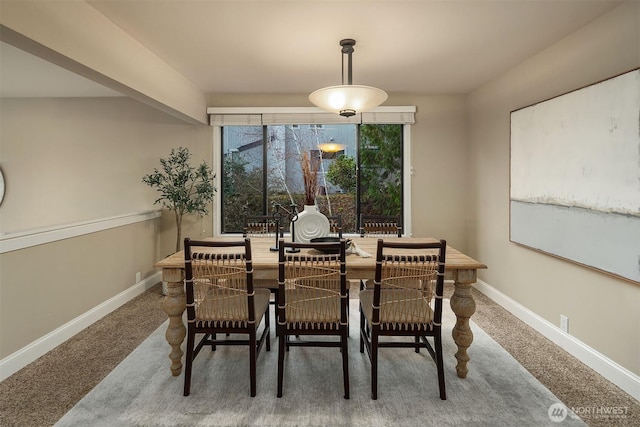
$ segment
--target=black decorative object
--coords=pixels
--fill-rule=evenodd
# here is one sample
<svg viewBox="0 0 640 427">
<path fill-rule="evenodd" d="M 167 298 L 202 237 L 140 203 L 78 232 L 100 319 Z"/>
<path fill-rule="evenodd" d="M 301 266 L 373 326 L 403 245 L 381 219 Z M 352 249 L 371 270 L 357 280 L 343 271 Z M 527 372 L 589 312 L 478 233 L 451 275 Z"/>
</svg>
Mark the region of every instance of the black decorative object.
<svg viewBox="0 0 640 427">
<path fill-rule="evenodd" d="M 291 204 L 291 210 L 289 219 L 290 221 L 291 234 L 292 238 L 292 242 L 295 242 L 295 223 L 298 219 L 298 214 L 297 205 L 293 204 Z M 300 252 L 300 248 L 290 248 L 286 251 L 290 253 L 295 253 Z"/>
<path fill-rule="evenodd" d="M 273 252 L 279 251 L 279 242 L 281 225 L 282 213 L 280 213 L 280 208 L 283 207 L 279 204 L 275 202 L 272 204 L 275 210 L 272 216 L 275 222 L 276 227 L 275 240 L 275 246 L 270 247 L 270 251 L 275 251 Z"/>
<path fill-rule="evenodd" d="M 298 218 L 298 212 L 297 207 L 294 203 L 290 205 L 290 210 L 285 209 L 281 204 L 275 202 L 271 203 L 275 210 L 272 216 L 276 222 L 276 226 L 277 230 L 281 230 L 281 221 L 284 216 L 281 212 L 281 210 L 286 213 L 286 217 L 291 224 L 291 228 L 292 242 L 295 242 L 295 223 Z M 272 251 L 279 251 L 279 238 L 281 237 L 280 233 L 276 233 L 276 241 L 275 245 L 269 249 Z M 301 250 L 297 248 L 289 248 L 287 252 L 298 252 Z"/>
</svg>

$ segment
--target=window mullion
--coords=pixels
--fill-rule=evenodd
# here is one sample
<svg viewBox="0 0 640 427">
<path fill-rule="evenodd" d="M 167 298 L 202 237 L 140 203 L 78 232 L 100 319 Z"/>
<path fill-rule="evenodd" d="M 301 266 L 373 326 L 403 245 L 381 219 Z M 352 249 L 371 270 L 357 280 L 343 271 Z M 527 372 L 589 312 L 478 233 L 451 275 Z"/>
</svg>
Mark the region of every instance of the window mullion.
<svg viewBox="0 0 640 427">
<path fill-rule="evenodd" d="M 360 125 L 356 125 L 356 193 L 355 197 L 356 211 L 356 216 L 355 220 L 356 228 L 355 233 L 358 234 L 359 232 L 360 225 L 361 203 L 360 205 L 361 192 L 360 188 L 361 182 L 361 152 L 360 129 Z"/>
<path fill-rule="evenodd" d="M 268 134 L 267 127 L 265 124 L 263 127 L 263 138 L 262 171 L 262 176 L 263 174 L 262 185 L 263 194 L 262 203 L 262 210 L 264 215 L 268 214 L 268 194 L 267 190 L 268 186 L 267 178 L 268 172 Z"/>
</svg>

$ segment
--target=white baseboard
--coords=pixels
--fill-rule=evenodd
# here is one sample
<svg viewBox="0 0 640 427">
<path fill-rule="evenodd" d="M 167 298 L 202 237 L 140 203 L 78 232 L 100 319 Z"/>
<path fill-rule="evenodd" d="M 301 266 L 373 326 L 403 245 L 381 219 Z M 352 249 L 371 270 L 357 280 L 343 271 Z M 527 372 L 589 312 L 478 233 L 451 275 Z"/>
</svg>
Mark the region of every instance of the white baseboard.
<svg viewBox="0 0 640 427">
<path fill-rule="evenodd" d="M 135 284 L 129 288 L 70 321 L 44 336 L 6 357 L 0 361 L 0 382 L 8 377 L 89 326 L 161 281 L 161 272 L 157 272 Z"/>
<path fill-rule="evenodd" d="M 477 280 L 476 289 L 487 296 L 560 347 L 616 385 L 636 399 L 640 401 L 640 377 L 562 330 L 553 324 L 481 280 Z"/>
</svg>

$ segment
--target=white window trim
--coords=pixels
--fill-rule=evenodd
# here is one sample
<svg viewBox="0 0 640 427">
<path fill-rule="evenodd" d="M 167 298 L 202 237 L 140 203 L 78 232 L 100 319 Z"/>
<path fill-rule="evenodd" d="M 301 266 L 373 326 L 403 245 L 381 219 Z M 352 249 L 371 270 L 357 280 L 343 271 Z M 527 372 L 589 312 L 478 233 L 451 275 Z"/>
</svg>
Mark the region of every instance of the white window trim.
<svg viewBox="0 0 640 427">
<path fill-rule="evenodd" d="M 287 120 L 294 120 L 290 124 L 307 124 L 312 123 L 333 124 L 342 122 L 353 124 L 370 123 L 403 124 L 403 163 L 404 167 L 403 176 L 404 211 L 403 224 L 403 231 L 406 236 L 412 236 L 411 221 L 411 193 L 413 173 L 413 167 L 411 163 L 411 124 L 415 123 L 416 106 L 380 106 L 368 113 L 358 114 L 350 118 L 344 118 L 316 107 L 207 107 L 207 113 L 210 117 L 210 125 L 213 129 L 213 170 L 215 174 L 215 186 L 220 190 L 216 192 L 212 227 L 214 236 L 221 236 L 221 187 L 221 167 L 218 156 L 221 151 L 222 137 L 222 125 L 255 125 L 272 124 L 274 120 L 280 122 L 277 116 L 287 116 Z"/>
<path fill-rule="evenodd" d="M 216 114 L 310 114 L 314 113 L 329 114 L 336 115 L 333 113 L 329 113 L 317 107 L 207 107 L 207 115 Z M 372 113 L 384 113 L 391 112 L 416 113 L 416 106 L 380 106 L 370 111 Z"/>
<path fill-rule="evenodd" d="M 412 192 L 413 166 L 411 162 L 411 125 L 407 124 L 403 126 L 403 207 L 403 232 L 406 237 L 412 237 L 412 214 L 412 197 L 411 199 Z"/>
</svg>

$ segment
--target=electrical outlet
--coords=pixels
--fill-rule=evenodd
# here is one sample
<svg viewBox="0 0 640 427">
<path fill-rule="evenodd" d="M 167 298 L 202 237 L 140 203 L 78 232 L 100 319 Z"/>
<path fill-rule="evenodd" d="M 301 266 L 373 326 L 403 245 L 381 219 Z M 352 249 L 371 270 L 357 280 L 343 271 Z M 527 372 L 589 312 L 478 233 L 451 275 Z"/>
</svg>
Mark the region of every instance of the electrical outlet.
<svg viewBox="0 0 640 427">
<path fill-rule="evenodd" d="M 560 315 L 560 326 L 561 330 L 568 333 L 569 321 L 568 317 L 564 315 Z"/>
<path fill-rule="evenodd" d="M 141 272 L 137 272 L 136 274 L 135 283 L 139 283 L 141 280 Z"/>
</svg>

